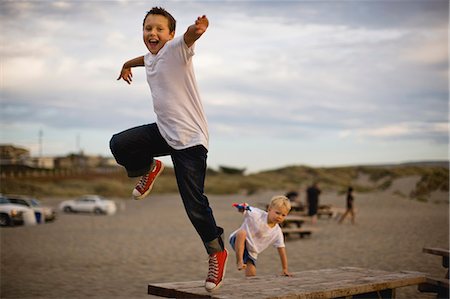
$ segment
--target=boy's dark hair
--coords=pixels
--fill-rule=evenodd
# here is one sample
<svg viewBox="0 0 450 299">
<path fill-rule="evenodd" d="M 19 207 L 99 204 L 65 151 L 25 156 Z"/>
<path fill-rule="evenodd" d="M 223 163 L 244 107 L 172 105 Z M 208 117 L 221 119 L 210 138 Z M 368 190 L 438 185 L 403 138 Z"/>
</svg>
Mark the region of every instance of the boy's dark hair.
<svg viewBox="0 0 450 299">
<path fill-rule="evenodd" d="M 143 21 L 143 26 L 144 26 L 146 18 L 150 15 L 161 15 L 167 18 L 169 23 L 169 28 L 170 32 L 174 32 L 176 28 L 176 21 L 172 15 L 163 8 L 161 7 L 154 7 L 149 11 L 148 11 Z"/>
</svg>

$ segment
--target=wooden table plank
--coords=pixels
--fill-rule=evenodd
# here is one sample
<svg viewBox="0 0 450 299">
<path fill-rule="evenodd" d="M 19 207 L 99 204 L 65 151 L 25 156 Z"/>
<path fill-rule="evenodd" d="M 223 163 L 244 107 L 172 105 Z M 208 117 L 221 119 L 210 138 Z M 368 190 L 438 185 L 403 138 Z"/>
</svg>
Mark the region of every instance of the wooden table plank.
<svg viewBox="0 0 450 299">
<path fill-rule="evenodd" d="M 424 292 L 428 292 L 437 293 L 437 298 L 449 298 L 449 249 L 428 247 L 424 247 L 422 252 L 435 255 L 442 257 L 442 266 L 447 269 L 447 274 L 446 272 L 445 278 L 427 277 L 426 283 L 423 283 L 418 286 L 419 291 Z"/>
<path fill-rule="evenodd" d="M 295 215 L 287 215 L 284 221 L 280 226 L 282 227 L 286 227 L 291 225 L 292 224 L 298 226 L 296 227 L 301 227 L 306 220 L 308 220 L 304 217 Z"/>
<path fill-rule="evenodd" d="M 424 253 L 427 253 L 441 256 L 445 257 L 449 257 L 449 249 L 437 248 L 428 247 L 424 247 L 423 250 Z"/>
<path fill-rule="evenodd" d="M 423 283 L 426 279 L 425 274 L 416 272 L 390 272 L 350 267 L 344 267 L 335 269 L 312 270 L 293 273 L 295 277 L 285 277 L 272 275 L 238 279 L 225 279 L 221 288 L 214 292 L 209 293 L 205 290 L 203 281 L 172 283 L 151 284 L 148 288 L 149 294 L 161 296 L 186 298 L 190 296 L 200 298 L 216 298 L 220 299 L 247 298 L 265 299 L 272 298 L 285 299 L 332 298 L 349 296 L 374 292 Z"/>
</svg>

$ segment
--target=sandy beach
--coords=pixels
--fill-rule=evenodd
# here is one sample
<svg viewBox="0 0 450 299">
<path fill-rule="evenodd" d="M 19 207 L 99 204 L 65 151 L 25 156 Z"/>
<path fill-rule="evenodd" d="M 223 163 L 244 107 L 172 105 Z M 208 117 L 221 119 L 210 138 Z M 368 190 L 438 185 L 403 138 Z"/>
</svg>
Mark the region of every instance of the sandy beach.
<svg viewBox="0 0 450 299">
<path fill-rule="evenodd" d="M 154 298 L 146 293 L 148 283 L 204 280 L 208 268 L 207 257 L 199 238 L 188 220 L 178 194 L 170 195 L 154 195 L 142 201 L 114 198 L 121 207 L 115 216 L 101 216 L 59 213 L 58 218 L 55 222 L 33 227 L 1 228 L 1 298 Z M 357 225 L 351 225 L 348 221 L 340 225 L 333 219 L 321 218 L 315 226 L 318 230 L 309 238 L 293 238 L 286 242 L 290 272 L 346 266 L 363 267 L 388 271 L 407 270 L 425 272 L 442 278 L 446 274 L 439 257 L 422 253 L 422 247 L 429 246 L 449 248 L 449 206 L 445 203 L 421 202 L 394 195 L 391 191 L 366 194 L 355 193 L 355 205 L 357 209 Z M 240 195 L 214 195 L 209 197 L 217 222 L 225 229 L 226 237 L 241 224 L 242 216 L 230 205 L 234 202 L 246 202 L 256 206 L 264 205 L 273 195 L 283 192 L 271 191 L 248 196 Z M 280 264 L 276 249 L 269 248 L 258 258 L 257 275 L 280 273 Z M 345 197 L 334 192 L 324 192 L 320 202 L 343 208 L 345 204 Z M 433 298 L 433 294 L 419 293 L 414 286 L 397 290 L 397 298 Z M 243 278 L 243 273 L 236 270 L 234 255 L 230 254 L 226 278 Z M 56 207 L 62 199 L 42 198 L 43 203 Z"/>
</svg>

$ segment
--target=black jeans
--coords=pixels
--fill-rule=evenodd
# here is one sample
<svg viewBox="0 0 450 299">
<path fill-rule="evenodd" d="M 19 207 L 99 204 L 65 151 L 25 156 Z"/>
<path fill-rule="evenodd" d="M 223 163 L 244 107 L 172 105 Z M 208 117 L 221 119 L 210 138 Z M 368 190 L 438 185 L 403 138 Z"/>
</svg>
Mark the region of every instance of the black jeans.
<svg viewBox="0 0 450 299">
<path fill-rule="evenodd" d="M 136 177 L 144 175 L 149 171 L 154 157 L 170 155 L 172 159 L 178 187 L 185 209 L 190 220 L 198 233 L 204 244 L 206 249 L 209 254 L 224 250 L 224 246 L 222 237 L 223 229 L 217 226 L 208 199 L 204 193 L 204 186 L 206 170 L 207 150 L 204 146 L 200 145 L 181 150 L 176 150 L 169 146 L 160 133 L 157 125 L 154 123 L 129 129 L 117 134 L 113 135 L 110 141 L 110 148 L 118 164 L 124 166 L 129 177 Z"/>
</svg>

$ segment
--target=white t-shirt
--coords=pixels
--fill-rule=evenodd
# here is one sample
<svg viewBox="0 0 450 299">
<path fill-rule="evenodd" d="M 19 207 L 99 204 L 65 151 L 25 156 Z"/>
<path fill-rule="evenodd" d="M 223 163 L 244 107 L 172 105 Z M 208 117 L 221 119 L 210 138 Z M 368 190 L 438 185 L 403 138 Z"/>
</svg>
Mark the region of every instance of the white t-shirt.
<svg viewBox="0 0 450 299">
<path fill-rule="evenodd" d="M 161 134 L 170 146 L 175 149 L 183 149 L 198 145 L 202 145 L 208 149 L 208 133 L 207 122 L 199 94 L 193 67 L 192 60 L 194 53 L 194 45 L 189 48 L 185 44 L 183 36 L 180 36 L 168 41 L 160 51 L 155 55 L 150 52 L 145 55 L 144 59 L 147 81 L 150 87 L 153 100 L 153 105 L 157 118 L 156 122 Z"/>
<path fill-rule="evenodd" d="M 243 223 L 239 229 L 235 231 L 230 235 L 230 240 L 235 235 L 237 231 L 242 229 L 246 231 L 247 235 L 246 240 L 246 247 L 251 257 L 257 259 L 258 254 L 265 250 L 270 244 L 277 248 L 285 247 L 284 239 L 282 231 L 278 224 L 271 228 L 267 223 L 268 212 L 267 212 L 252 206 L 250 211 L 246 210 L 244 212 L 244 219 Z"/>
</svg>

